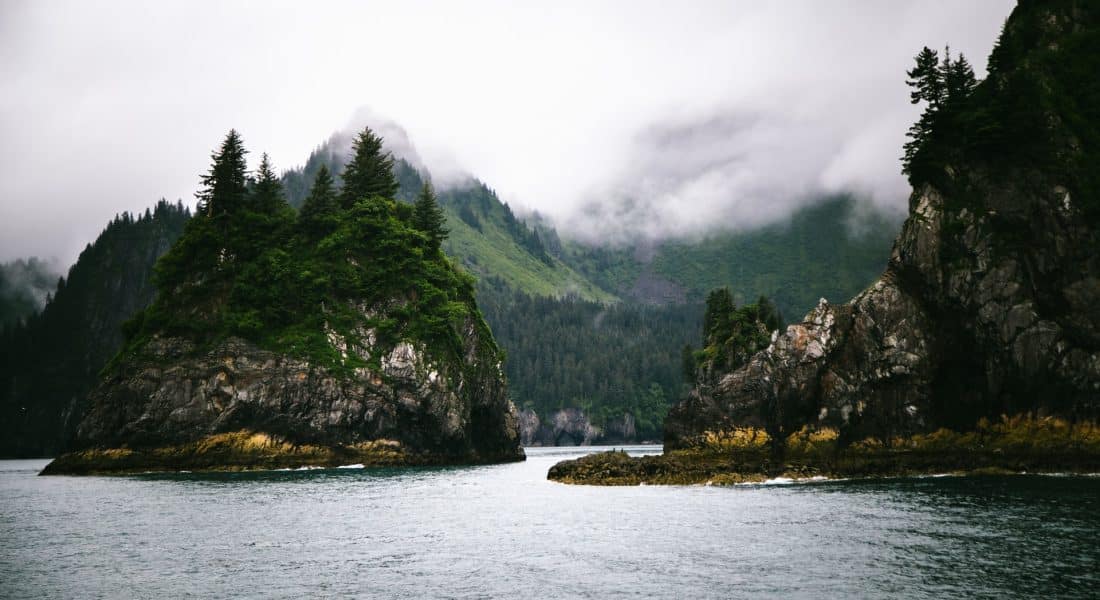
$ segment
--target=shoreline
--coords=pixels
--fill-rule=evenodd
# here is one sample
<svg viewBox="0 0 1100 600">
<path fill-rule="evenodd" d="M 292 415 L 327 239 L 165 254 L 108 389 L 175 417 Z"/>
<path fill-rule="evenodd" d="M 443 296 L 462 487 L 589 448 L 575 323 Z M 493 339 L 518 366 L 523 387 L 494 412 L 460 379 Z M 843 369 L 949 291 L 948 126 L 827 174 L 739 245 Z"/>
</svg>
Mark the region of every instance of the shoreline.
<svg viewBox="0 0 1100 600">
<path fill-rule="evenodd" d="M 780 477 L 796 480 L 817 477 L 836 479 L 930 476 L 939 474 L 1100 473 L 1100 425 L 1090 421 L 1071 423 L 1061 419 L 1018 415 L 1014 417 L 1003 416 L 996 424 L 982 418 L 972 431 L 960 432 L 946 429 L 883 440 L 871 438 L 842 446 L 837 430 L 806 427 L 782 439 L 773 439 L 762 429 L 746 427 L 703 433 L 684 448 L 668 449 L 661 455 L 631 457 L 621 452 L 598 453 L 554 464 L 546 478 L 564 483 L 588 485 L 693 484 L 730 485 L 740 483 L 757 483 Z"/>
<path fill-rule="evenodd" d="M 394 440 L 376 440 L 344 445 L 294 444 L 260 432 L 239 431 L 209 435 L 194 442 L 146 448 L 87 449 L 63 454 L 54 458 L 38 475 L 128 475 L 154 473 L 203 472 L 230 472 L 356 468 L 477 465 L 525 461 L 527 457 L 521 447 L 516 453 L 481 456 L 470 454 L 439 454 L 411 451 Z"/>
<path fill-rule="evenodd" d="M 871 457 L 837 456 L 837 463 L 830 464 L 796 460 L 774 464 L 758 456 L 720 455 L 679 450 L 660 455 L 632 457 L 620 451 L 607 451 L 557 463 L 547 472 L 547 480 L 571 485 L 616 486 L 655 485 L 721 486 L 802 484 L 860 480 L 867 481 L 895 479 L 1029 475 L 1058 477 L 1100 477 L 1100 455 L 1091 454 L 1051 456 L 1044 455 L 988 457 L 965 454 L 945 454 L 930 462 L 927 456 L 914 457 L 901 454 Z"/>
</svg>

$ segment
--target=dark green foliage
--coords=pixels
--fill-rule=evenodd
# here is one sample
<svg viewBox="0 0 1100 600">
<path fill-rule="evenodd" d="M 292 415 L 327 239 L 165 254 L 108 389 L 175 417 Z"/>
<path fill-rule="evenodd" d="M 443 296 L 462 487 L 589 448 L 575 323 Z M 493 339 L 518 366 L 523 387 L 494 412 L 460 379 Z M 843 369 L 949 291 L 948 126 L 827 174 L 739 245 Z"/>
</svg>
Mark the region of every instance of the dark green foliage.
<svg viewBox="0 0 1100 600">
<path fill-rule="evenodd" d="M 908 79 L 907 84 L 914 89 L 910 93 L 911 103 L 916 104 L 924 101 L 931 107 L 938 108 L 944 96 L 944 82 L 937 51 L 924 47 L 915 58 L 916 66 L 907 72 Z"/>
<path fill-rule="evenodd" d="M 223 319 L 241 323 L 246 329 L 255 325 L 251 308 L 243 316 L 237 311 L 238 305 L 225 303 L 226 296 L 236 299 L 249 294 L 252 289 L 271 285 L 270 277 L 277 275 L 257 266 L 278 264 L 279 257 L 267 253 L 282 252 L 294 224 L 294 213 L 285 202 L 281 184 L 276 178 L 265 155 L 255 181 L 241 193 L 236 182 L 247 181 L 243 159 L 245 152 L 239 135 L 232 130 L 213 157 L 210 173 L 201 180 L 204 188 L 199 194 L 205 209 L 189 221 L 181 238 L 156 265 L 156 285 L 161 294 L 157 303 L 144 318 L 149 325 L 163 325 L 169 332 L 176 333 L 218 330 L 224 324 Z"/>
<path fill-rule="evenodd" d="M 282 181 L 289 205 L 297 209 L 301 209 L 314 184 L 321 168 L 328 170 L 333 183 L 333 188 L 338 188 L 340 184 L 339 172 L 343 169 L 345 158 L 336 151 L 332 139 L 312 151 L 306 162 L 302 167 L 289 170 L 283 174 Z"/>
<path fill-rule="evenodd" d="M 197 214 L 211 217 L 217 223 L 224 225 L 236 212 L 244 207 L 248 191 L 247 167 L 245 157 L 247 152 L 237 131 L 231 130 L 219 148 L 212 156 L 212 164 L 208 173 L 201 178 L 202 190 L 196 194 L 198 201 Z"/>
<path fill-rule="evenodd" d="M 745 364 L 753 355 L 767 346 L 772 332 L 784 327 L 780 315 L 772 302 L 762 296 L 754 303 L 739 308 L 735 306 L 731 292 L 727 287 L 711 291 L 707 298 L 703 326 L 705 346 L 703 350 L 693 354 L 695 361 L 689 364 L 688 348 L 684 349 L 682 357 L 684 373 L 696 373 L 705 364 L 707 373 L 727 373 Z"/>
<path fill-rule="evenodd" d="M 393 172 L 395 159 L 389 153 L 383 152 L 382 138 L 378 136 L 368 127 L 361 132 L 353 143 L 351 160 L 347 164 L 342 173 L 343 185 L 340 197 L 342 209 L 349 210 L 359 201 L 372 198 L 396 199 L 398 190 L 398 183 Z"/>
<path fill-rule="evenodd" d="M 987 178 L 1004 180 L 1011 171 L 1027 174 L 1042 173 L 1049 183 L 1066 186 L 1090 223 L 1100 217 L 1100 126 L 1100 4 L 1084 0 L 1052 0 L 1048 2 L 1021 2 L 1010 17 L 990 56 L 985 81 L 975 83 L 962 57 L 943 66 L 947 99 L 941 110 L 926 109 L 906 149 L 904 169 L 914 187 L 929 182 L 954 197 L 961 207 L 973 182 L 952 176 L 948 167 L 955 164 L 972 164 L 972 171 L 983 169 Z M 929 100 L 924 93 L 919 100 Z"/>
<path fill-rule="evenodd" d="M 264 153 L 254 179 L 249 196 L 248 209 L 254 212 L 264 214 L 275 214 L 288 208 L 283 190 L 282 184 L 273 171 L 268 154 Z"/>
<path fill-rule="evenodd" d="M 318 170 L 312 187 L 298 214 L 298 230 L 303 237 L 310 241 L 319 240 L 329 234 L 338 226 L 341 211 L 336 190 L 328 167 L 322 164 Z"/>
<path fill-rule="evenodd" d="M 690 344 L 684 344 L 681 354 L 681 362 L 682 376 L 686 382 L 694 381 L 697 374 L 697 367 L 694 350 Z"/>
<path fill-rule="evenodd" d="M 458 215 L 461 220 L 471 227 L 479 231 L 482 231 L 480 220 L 474 212 L 472 208 L 469 204 L 463 204 L 458 209 Z"/>
<path fill-rule="evenodd" d="M 429 252 L 438 252 L 442 241 L 446 238 L 448 231 L 445 226 L 446 218 L 438 203 L 431 182 L 425 182 L 414 204 L 413 225 L 427 236 L 429 243 Z"/>
<path fill-rule="evenodd" d="M 900 222 L 869 210 L 864 217 L 853 199 L 840 197 L 797 211 L 788 222 L 751 231 L 721 234 L 695 241 L 670 241 L 660 246 L 648 268 L 669 281 L 684 287 L 688 301 L 702 302 L 710 289 L 729 287 L 736 303 L 747 303 L 762 295 L 772 299 L 784 314 L 799 319 L 823 297 L 832 302 L 845 302 L 875 280 L 884 270 Z M 640 266 L 633 262 L 628 249 L 626 254 L 604 258 L 610 275 L 632 283 Z"/>
<path fill-rule="evenodd" d="M 51 299 L 41 311 L 26 318 L 25 323 L 0 330 L 0 456 L 48 456 L 59 450 L 80 417 L 80 401 L 98 378 L 99 371 L 123 344 L 122 323 L 150 302 L 155 294 L 152 280 L 153 264 L 180 235 L 191 214 L 182 204 L 160 201 L 154 209 L 137 218 L 126 213 L 113 219 L 93 243 L 88 245 L 55 290 Z"/>
<path fill-rule="evenodd" d="M 423 343 L 435 357 L 457 364 L 463 348 L 463 329 L 468 322 L 482 324 L 473 298 L 473 279 L 459 271 L 430 244 L 442 232 L 425 233 L 414 224 L 415 208 L 374 194 L 345 208 L 336 206 L 330 178 L 323 166 L 318 169 L 318 178 L 297 222 L 282 198 L 281 188 L 265 160 L 252 187 L 254 203 L 223 224 L 231 239 L 212 261 L 195 263 L 191 258 L 211 255 L 206 245 L 220 243 L 213 220 L 204 214 L 192 220 L 178 243 L 156 266 L 161 295 L 129 328 L 133 336 L 125 352 L 139 352 L 148 337 L 159 333 L 188 337 L 202 346 L 235 334 L 272 350 L 299 356 L 339 372 L 363 364 L 352 351 L 346 357 L 329 342 L 328 334 L 341 336 L 350 347 L 367 347 L 368 341 L 357 337 L 364 328 L 374 328 L 383 347 L 371 349 L 372 360 L 378 360 L 386 346 L 405 340 Z M 388 163 L 388 156 L 373 164 L 369 149 L 382 145 L 368 130 L 357 141 L 357 180 L 363 189 L 365 166 Z M 478 333 L 489 352 L 496 352 L 487 329 L 482 326 Z M 213 191 L 210 195 L 216 205 L 221 198 Z M 223 156 L 215 154 L 215 170 Z"/>
<path fill-rule="evenodd" d="M 708 346 L 728 337 L 731 329 L 731 319 L 736 308 L 731 291 L 727 286 L 712 291 L 707 295 L 704 315 L 703 330 L 704 339 Z"/>
<path fill-rule="evenodd" d="M 511 395 L 519 407 L 532 409 L 544 418 L 561 408 L 582 408 L 594 423 L 601 425 L 628 412 L 635 417 L 639 439 L 659 439 L 664 416 L 683 391 L 679 348 L 698 339 L 700 306 L 674 306 L 604 305 L 572 298 L 554 299 L 514 292 L 498 280 L 483 280 L 479 290 L 479 302 L 499 344 L 508 352 L 505 364 Z"/>
<path fill-rule="evenodd" d="M 904 145 L 903 172 L 910 175 L 926 168 L 932 168 L 923 149 L 941 142 L 940 138 L 953 135 L 947 131 L 959 126 L 959 117 L 977 83 L 973 71 L 965 57 L 961 53 L 958 59 L 952 61 L 949 49 L 945 49 L 942 63 L 937 52 L 925 47 L 915 58 L 916 66 L 908 72 L 907 84 L 913 88 L 910 97 L 912 104 L 925 103 L 925 108 L 917 123 L 912 126 L 907 135 L 912 139 Z"/>
</svg>

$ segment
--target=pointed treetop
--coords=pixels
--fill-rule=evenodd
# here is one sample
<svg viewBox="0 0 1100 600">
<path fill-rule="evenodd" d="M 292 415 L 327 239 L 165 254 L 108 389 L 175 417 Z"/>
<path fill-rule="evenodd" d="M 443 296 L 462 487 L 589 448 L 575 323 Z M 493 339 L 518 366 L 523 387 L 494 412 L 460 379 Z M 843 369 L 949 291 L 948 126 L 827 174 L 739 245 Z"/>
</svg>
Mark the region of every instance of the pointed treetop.
<svg viewBox="0 0 1100 600">
<path fill-rule="evenodd" d="M 201 179 L 202 189 L 195 194 L 198 199 L 198 213 L 217 218 L 228 216 L 241 208 L 247 194 L 247 167 L 245 159 L 247 152 L 244 148 L 242 139 L 236 129 L 231 129 L 217 151 L 212 154 L 212 163 L 209 171 Z"/>
<path fill-rule="evenodd" d="M 252 190 L 251 205 L 252 210 L 267 214 L 271 214 L 285 207 L 286 203 L 281 182 L 274 172 L 268 154 L 264 153 L 261 158 L 261 162 L 256 171 L 255 180 Z"/>
<path fill-rule="evenodd" d="M 438 250 L 449 232 L 445 227 L 446 219 L 444 212 L 439 205 L 431 182 L 426 180 L 414 204 L 413 221 L 413 226 L 426 234 L 429 241 L 429 246 L 433 251 Z"/>
<path fill-rule="evenodd" d="M 339 220 L 340 206 L 331 175 L 326 165 L 322 164 L 316 175 L 310 192 L 303 204 L 298 216 L 299 230 L 312 239 L 319 239 L 332 231 Z"/>
<path fill-rule="evenodd" d="M 391 154 L 383 151 L 383 140 L 367 126 L 357 137 L 352 146 L 353 154 L 343 173 L 344 186 L 340 198 L 342 208 L 348 209 L 361 200 L 378 197 L 392 199 L 396 197 L 398 184 L 393 173 L 394 159 Z"/>
<path fill-rule="evenodd" d="M 912 104 L 917 104 L 923 100 L 933 107 L 938 107 L 943 98 L 944 92 L 943 78 L 937 52 L 925 46 L 915 58 L 916 66 L 911 70 L 907 71 L 908 78 L 907 83 L 913 90 L 910 95 Z"/>
</svg>

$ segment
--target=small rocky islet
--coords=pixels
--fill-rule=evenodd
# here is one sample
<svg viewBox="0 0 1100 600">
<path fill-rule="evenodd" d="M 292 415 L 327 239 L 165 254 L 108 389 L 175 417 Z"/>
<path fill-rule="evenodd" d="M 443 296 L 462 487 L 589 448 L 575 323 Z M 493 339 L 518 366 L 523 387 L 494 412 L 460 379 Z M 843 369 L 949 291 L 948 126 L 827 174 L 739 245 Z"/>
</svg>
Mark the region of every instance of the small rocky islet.
<svg viewBox="0 0 1100 600">
<path fill-rule="evenodd" d="M 766 303 L 737 308 L 718 291 L 710 296 L 704 321 L 707 348 L 695 354 L 695 386 L 665 419 L 665 456 L 630 458 L 620 453 L 596 455 L 555 465 L 548 477 L 561 482 L 603 484 L 740 482 L 779 476 L 861 477 L 953 472 L 1100 472 L 1100 300 L 1100 187 L 1096 179 L 1100 157 L 1099 87 L 1081 84 L 1100 73 L 1100 8 L 1084 2 L 1027 2 L 1015 7 L 990 58 L 987 79 L 977 83 L 960 62 L 924 49 L 910 75 L 914 82 L 946 75 L 946 85 L 923 86 L 942 95 L 913 94 L 928 105 L 906 148 L 905 167 L 913 188 L 909 212 L 883 276 L 848 303 L 834 306 L 823 300 L 800 322 L 781 331 L 769 324 Z"/>
<path fill-rule="evenodd" d="M 306 466 L 468 464 L 522 460 L 516 410 L 508 397 L 500 352 L 475 302 L 473 279 L 453 265 L 440 249 L 443 218 L 429 184 L 413 205 L 392 201 L 397 185 L 380 139 L 367 129 L 357 139 L 339 191 L 327 173 L 319 174 L 309 197 L 297 215 L 287 204 L 266 158 L 253 178 L 245 174 L 243 143 L 232 131 L 214 156 L 197 213 L 156 268 L 157 299 L 125 325 L 126 345 L 105 369 L 100 384 L 70 411 L 80 419 L 66 452 L 45 467 L 44 474 L 121 473 L 166 470 L 226 470 L 290 468 Z"/>
</svg>

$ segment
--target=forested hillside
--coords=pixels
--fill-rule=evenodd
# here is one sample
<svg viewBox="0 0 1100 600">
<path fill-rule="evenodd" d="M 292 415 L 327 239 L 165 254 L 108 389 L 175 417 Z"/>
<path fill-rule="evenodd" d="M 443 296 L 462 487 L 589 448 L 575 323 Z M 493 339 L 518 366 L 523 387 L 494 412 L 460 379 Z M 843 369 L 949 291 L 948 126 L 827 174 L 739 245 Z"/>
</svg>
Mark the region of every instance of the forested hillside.
<svg viewBox="0 0 1100 600">
<path fill-rule="evenodd" d="M 74 399 L 84 395 L 95 381 L 100 370 L 122 345 L 122 323 L 151 302 L 154 292 L 152 281 L 154 263 L 179 236 L 190 216 L 189 210 L 181 205 L 162 202 L 138 217 L 125 213 L 115 218 L 92 244 L 88 245 L 65 277 L 61 279 L 44 309 L 17 325 L 6 327 L 0 334 L 0 456 L 48 456 L 57 450 L 72 423 L 68 411 Z"/>
</svg>

